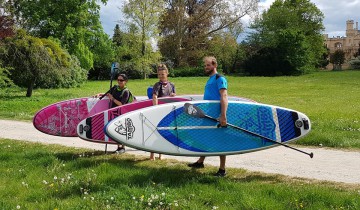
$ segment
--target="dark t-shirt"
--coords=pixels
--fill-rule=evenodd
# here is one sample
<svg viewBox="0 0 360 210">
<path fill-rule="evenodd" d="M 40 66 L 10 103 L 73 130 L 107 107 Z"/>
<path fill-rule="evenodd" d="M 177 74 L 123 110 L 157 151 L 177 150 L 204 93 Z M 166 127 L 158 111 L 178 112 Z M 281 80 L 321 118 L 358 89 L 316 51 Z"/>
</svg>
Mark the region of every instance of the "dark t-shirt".
<svg viewBox="0 0 360 210">
<path fill-rule="evenodd" d="M 172 92 L 173 93 L 177 93 L 175 91 L 175 85 L 173 83 L 169 82 L 168 82 L 165 84 L 164 84 L 160 81 L 156 83 L 155 84 L 153 87 L 153 94 L 157 95 L 157 97 L 163 97 L 170 96 Z"/>
<path fill-rule="evenodd" d="M 123 89 L 121 89 L 117 86 L 115 86 L 111 92 L 112 96 L 113 94 L 114 99 L 118 100 L 119 101 L 123 104 L 127 104 L 129 102 L 130 92 L 127 88 Z M 112 108 L 118 106 L 118 105 L 114 103 L 114 101 L 113 100 L 111 108 L 112 106 Z"/>
</svg>

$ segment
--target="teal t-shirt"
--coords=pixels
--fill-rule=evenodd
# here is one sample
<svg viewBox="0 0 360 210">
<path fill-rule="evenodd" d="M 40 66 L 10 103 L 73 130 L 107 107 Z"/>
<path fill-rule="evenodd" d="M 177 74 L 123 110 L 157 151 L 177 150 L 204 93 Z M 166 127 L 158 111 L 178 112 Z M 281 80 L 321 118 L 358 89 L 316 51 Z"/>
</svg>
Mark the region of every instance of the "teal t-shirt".
<svg viewBox="0 0 360 210">
<path fill-rule="evenodd" d="M 204 100 L 220 100 L 220 90 L 223 89 L 227 89 L 228 87 L 227 85 L 227 81 L 225 77 L 219 75 L 219 74 L 215 74 L 211 76 L 207 82 L 205 88 L 204 96 Z"/>
</svg>

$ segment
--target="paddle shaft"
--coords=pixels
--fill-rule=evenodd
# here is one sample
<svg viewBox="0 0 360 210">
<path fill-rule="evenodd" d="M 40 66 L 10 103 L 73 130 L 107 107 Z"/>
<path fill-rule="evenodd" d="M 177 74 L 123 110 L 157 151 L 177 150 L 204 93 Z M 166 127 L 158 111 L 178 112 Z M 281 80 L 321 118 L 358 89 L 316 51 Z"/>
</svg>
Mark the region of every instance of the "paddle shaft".
<svg viewBox="0 0 360 210">
<path fill-rule="evenodd" d="M 266 137 L 253 132 L 247 130 L 232 124 L 227 123 L 227 125 L 234 128 L 251 134 L 255 136 L 260 137 L 266 140 L 283 146 L 297 151 L 305 154 L 311 156 L 309 157 L 313 158 L 313 153 L 308 153 L 304 151 L 298 149 L 287 145 L 280 142 L 278 142 Z M 217 119 L 207 115 L 204 115 L 204 117 L 212 120 L 218 122 L 218 120 Z"/>
</svg>

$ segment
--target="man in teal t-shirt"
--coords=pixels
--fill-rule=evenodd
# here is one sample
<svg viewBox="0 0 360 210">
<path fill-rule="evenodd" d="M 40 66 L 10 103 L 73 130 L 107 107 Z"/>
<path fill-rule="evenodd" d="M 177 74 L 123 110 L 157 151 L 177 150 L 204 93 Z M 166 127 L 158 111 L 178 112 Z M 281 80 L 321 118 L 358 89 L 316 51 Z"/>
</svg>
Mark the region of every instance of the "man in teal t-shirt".
<svg viewBox="0 0 360 210">
<path fill-rule="evenodd" d="M 221 113 L 219 119 L 220 124 L 223 128 L 227 125 L 227 121 L 226 114 L 228 105 L 227 92 L 227 80 L 222 76 L 217 73 L 217 62 L 215 57 L 209 57 L 204 57 L 204 69 L 206 74 L 210 76 L 210 77 L 206 84 L 205 89 L 204 96 L 204 100 L 220 100 L 221 108 Z M 225 170 L 226 156 L 222 155 L 224 156 L 220 156 L 220 166 L 218 171 L 214 176 L 225 176 L 226 174 Z M 205 156 L 201 156 L 195 163 L 188 164 L 189 167 L 198 168 L 203 168 L 204 164 Z"/>
</svg>

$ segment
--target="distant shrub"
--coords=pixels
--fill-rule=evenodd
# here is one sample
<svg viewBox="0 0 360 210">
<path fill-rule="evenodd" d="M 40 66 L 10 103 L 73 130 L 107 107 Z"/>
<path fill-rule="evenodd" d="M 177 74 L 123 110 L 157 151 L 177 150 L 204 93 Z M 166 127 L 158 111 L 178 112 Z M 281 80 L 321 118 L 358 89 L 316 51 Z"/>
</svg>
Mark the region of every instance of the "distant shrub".
<svg viewBox="0 0 360 210">
<path fill-rule="evenodd" d="M 352 70 L 353 69 L 360 69 L 360 56 L 359 56 L 355 58 L 350 60 L 349 63 L 349 64 Z"/>
</svg>

